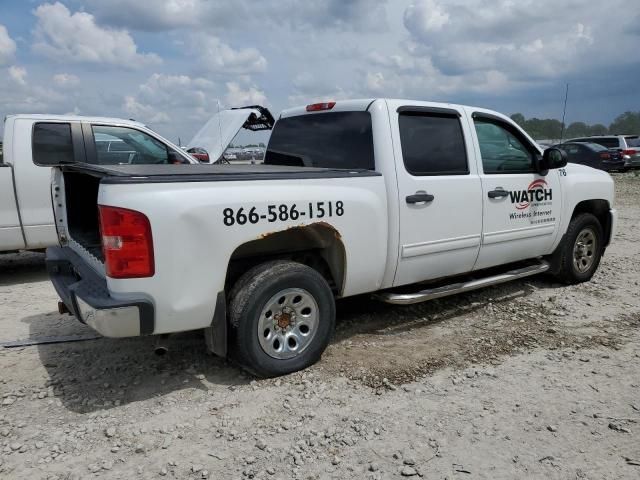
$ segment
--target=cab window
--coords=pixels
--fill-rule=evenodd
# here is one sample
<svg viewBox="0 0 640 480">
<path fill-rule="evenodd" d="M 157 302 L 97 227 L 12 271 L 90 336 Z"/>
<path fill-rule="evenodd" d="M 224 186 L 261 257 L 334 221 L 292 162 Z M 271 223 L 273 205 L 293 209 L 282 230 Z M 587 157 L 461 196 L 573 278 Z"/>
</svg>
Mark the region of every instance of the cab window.
<svg viewBox="0 0 640 480">
<path fill-rule="evenodd" d="M 183 163 L 182 157 L 158 140 L 145 133 L 135 129 L 125 127 L 113 126 L 93 125 L 92 127 L 96 150 L 96 163 L 103 165 L 132 164 L 158 164 Z"/>
<path fill-rule="evenodd" d="M 33 128 L 32 147 L 32 153 L 34 162 L 49 165 L 68 163 L 73 163 L 74 159 L 74 154 L 71 130 L 71 125 L 68 123 L 36 123 Z"/>
<path fill-rule="evenodd" d="M 534 153 L 524 140 L 519 138 L 513 130 L 504 124 L 481 118 L 475 118 L 474 122 L 480 149 L 484 174 L 491 174 L 535 173 L 534 162 Z"/>
<path fill-rule="evenodd" d="M 399 128 L 403 160 L 406 170 L 414 176 L 449 175 L 465 175 L 469 173 L 463 133 L 458 115 L 432 114 L 426 114 L 414 112 L 406 112 L 399 115 Z"/>
</svg>

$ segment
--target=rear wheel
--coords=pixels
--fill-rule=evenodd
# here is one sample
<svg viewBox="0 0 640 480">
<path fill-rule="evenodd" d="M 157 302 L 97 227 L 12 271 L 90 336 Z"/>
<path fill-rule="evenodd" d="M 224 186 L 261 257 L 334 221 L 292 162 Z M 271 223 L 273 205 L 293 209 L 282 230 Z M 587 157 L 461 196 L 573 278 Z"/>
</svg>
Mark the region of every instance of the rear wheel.
<svg viewBox="0 0 640 480">
<path fill-rule="evenodd" d="M 602 227 L 596 217 L 589 213 L 583 213 L 575 217 L 570 223 L 563 243 L 558 247 L 558 251 L 554 254 L 555 272 L 558 279 L 569 284 L 581 283 L 591 279 L 599 265 L 603 248 L 603 234 Z"/>
<path fill-rule="evenodd" d="M 315 270 L 299 263 L 287 261 L 273 261 L 255 267 L 244 274 L 232 288 L 230 302 L 230 322 L 232 330 L 232 355 L 245 368 L 258 376 L 269 377 L 282 375 L 306 368 L 318 360 L 327 346 L 335 325 L 335 305 L 333 295 L 326 280 Z"/>
</svg>

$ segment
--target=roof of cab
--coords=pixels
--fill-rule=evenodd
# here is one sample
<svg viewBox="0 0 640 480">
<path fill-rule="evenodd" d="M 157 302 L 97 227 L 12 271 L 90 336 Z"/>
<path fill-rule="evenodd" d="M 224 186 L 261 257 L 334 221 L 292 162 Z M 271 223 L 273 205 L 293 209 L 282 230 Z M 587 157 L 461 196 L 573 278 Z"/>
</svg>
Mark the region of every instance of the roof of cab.
<svg viewBox="0 0 640 480">
<path fill-rule="evenodd" d="M 5 116 L 5 120 L 10 119 L 25 119 L 45 121 L 52 121 L 56 122 L 65 121 L 69 122 L 76 121 L 82 121 L 94 123 L 102 123 L 126 125 L 139 126 L 146 126 L 142 123 L 134 120 L 111 117 L 88 116 L 68 115 L 35 114 L 34 114 L 13 114 Z"/>
<path fill-rule="evenodd" d="M 464 105 L 455 104 L 444 102 L 437 102 L 420 100 L 381 98 L 370 98 L 366 99 L 340 100 L 335 101 L 335 105 L 330 109 L 331 112 L 350 111 L 364 111 L 368 110 L 372 103 L 378 100 L 385 101 L 404 102 L 408 105 L 419 103 L 427 103 L 432 106 L 436 106 L 446 108 L 463 108 Z M 283 110 L 280 116 L 282 118 L 317 112 L 307 112 L 306 105 Z M 492 111 L 481 108 L 475 110 L 493 113 Z M 330 110 L 320 110 L 316 113 L 322 113 Z M 314 101 L 309 104 L 314 104 Z"/>
<path fill-rule="evenodd" d="M 370 98 L 368 99 L 340 100 L 335 102 L 335 106 L 331 110 L 332 112 L 349 111 L 365 111 L 372 102 L 376 100 L 375 98 Z M 306 105 L 287 109 L 282 111 L 280 116 L 281 118 L 300 115 L 309 113 L 306 110 Z M 311 102 L 311 104 L 319 102 Z"/>
</svg>

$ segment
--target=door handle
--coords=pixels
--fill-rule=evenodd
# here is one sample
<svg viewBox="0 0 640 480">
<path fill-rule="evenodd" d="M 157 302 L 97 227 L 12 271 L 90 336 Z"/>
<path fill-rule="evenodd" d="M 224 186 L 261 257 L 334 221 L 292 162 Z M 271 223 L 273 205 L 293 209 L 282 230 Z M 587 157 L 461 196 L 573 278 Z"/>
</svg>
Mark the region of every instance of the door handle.
<svg viewBox="0 0 640 480">
<path fill-rule="evenodd" d="M 424 203 L 433 201 L 435 197 L 433 195 L 425 193 L 416 193 L 412 195 L 408 195 L 406 198 L 406 203 L 409 204 Z"/>
<path fill-rule="evenodd" d="M 497 187 L 497 188 L 493 190 L 488 192 L 488 197 L 491 198 L 498 198 L 505 197 L 509 195 L 509 191 L 504 190 L 502 187 Z"/>
</svg>

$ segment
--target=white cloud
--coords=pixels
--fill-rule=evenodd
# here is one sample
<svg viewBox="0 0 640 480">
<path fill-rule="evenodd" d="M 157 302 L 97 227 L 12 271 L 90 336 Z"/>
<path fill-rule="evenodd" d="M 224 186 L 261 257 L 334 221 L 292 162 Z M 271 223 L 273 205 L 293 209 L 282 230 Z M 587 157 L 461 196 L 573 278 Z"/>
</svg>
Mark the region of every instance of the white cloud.
<svg viewBox="0 0 640 480">
<path fill-rule="evenodd" d="M 267 98 L 265 93 L 254 86 L 242 87 L 238 82 L 226 82 L 227 93 L 225 97 L 225 102 L 228 107 L 237 107 L 251 105 L 267 105 Z"/>
<path fill-rule="evenodd" d="M 0 66 L 10 61 L 13 57 L 15 53 L 16 49 L 16 44 L 14 40 L 10 37 L 8 31 L 4 25 L 0 24 Z"/>
<path fill-rule="evenodd" d="M 17 66 L 11 66 L 8 70 L 9 78 L 19 85 L 25 86 L 27 82 L 26 81 L 27 72 L 25 68 Z"/>
<path fill-rule="evenodd" d="M 223 42 L 217 36 L 201 33 L 193 35 L 191 42 L 192 50 L 199 59 L 199 66 L 208 72 L 220 74 L 243 74 L 263 72 L 267 69 L 267 61 L 257 49 L 252 47 L 235 49 Z"/>
<path fill-rule="evenodd" d="M 405 9 L 404 24 L 413 41 L 406 44 L 414 56 L 430 58 L 436 68 L 447 75 L 495 72 L 501 72 L 507 80 L 518 81 L 556 77 L 559 72 L 567 73 L 587 63 L 592 63 L 594 42 L 591 25 L 598 25 L 598 31 L 607 26 L 600 20 L 607 17 L 603 4 L 576 7 L 575 2 L 560 5 L 554 0 L 525 0 L 517 2 L 510 0 L 457 0 L 446 2 L 439 0 L 417 0 Z M 599 48 L 605 45 L 613 46 L 609 38 L 603 38 Z"/>
<path fill-rule="evenodd" d="M 125 96 L 123 107 L 122 107 L 125 112 L 136 120 L 141 121 L 145 123 L 160 124 L 168 123 L 170 121 L 170 117 L 165 112 L 157 111 L 153 106 L 141 104 L 134 96 Z"/>
<path fill-rule="evenodd" d="M 55 85 L 62 88 L 69 88 L 77 86 L 79 84 L 80 80 L 76 75 L 67 73 L 61 73 L 53 75 L 52 79 Z"/>
<path fill-rule="evenodd" d="M 409 5 L 405 11 L 404 16 L 404 20 L 405 24 L 410 31 L 418 31 L 424 33 L 422 34 L 437 32 L 441 31 L 445 25 L 449 23 L 450 17 L 448 12 L 434 0 L 423 0 L 413 4 Z"/>
<path fill-rule="evenodd" d="M 106 28 L 97 25 L 93 16 L 85 12 L 77 12 L 72 14 L 66 6 L 58 2 L 54 4 L 42 4 L 34 12 L 37 20 L 33 50 L 53 60 L 67 62 L 81 62 L 116 65 L 126 69 L 134 69 L 156 64 L 162 62 L 156 54 L 148 53 L 138 53 L 136 44 L 130 35 L 126 30 Z"/>
</svg>

